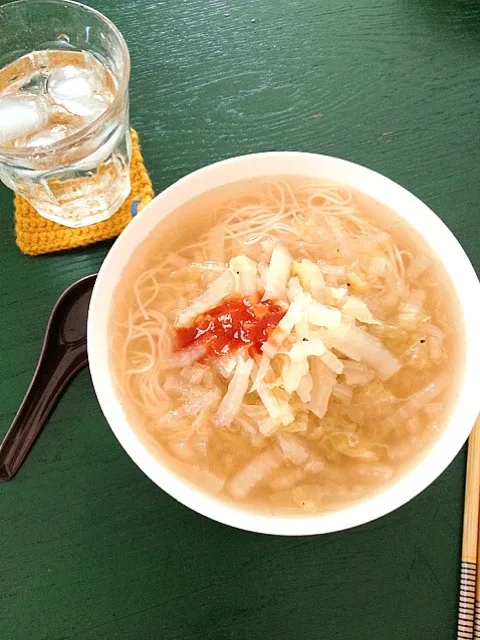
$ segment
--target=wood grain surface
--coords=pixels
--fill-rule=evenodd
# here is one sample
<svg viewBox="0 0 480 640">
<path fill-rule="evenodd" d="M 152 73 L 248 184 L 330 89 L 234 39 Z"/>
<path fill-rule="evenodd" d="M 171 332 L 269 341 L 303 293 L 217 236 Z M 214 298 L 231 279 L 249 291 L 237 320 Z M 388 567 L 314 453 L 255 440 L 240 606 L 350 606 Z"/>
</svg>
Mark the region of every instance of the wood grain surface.
<svg viewBox="0 0 480 640">
<path fill-rule="evenodd" d="M 345 533 L 299 539 L 264 537 L 230 529 L 194 514 L 163 493 L 138 470 L 116 442 L 97 405 L 87 370 L 68 389 L 20 473 L 11 483 L 0 486 L 0 640 L 451 640 L 456 632 L 465 454 L 461 453 L 437 482 L 405 507 L 376 522 Z M 476 267 L 480 267 L 479 161 L 480 5 L 476 0 L 99 0 L 89 3 L 112 18 L 124 34 L 132 54 L 131 121 L 141 134 L 145 158 L 157 192 L 196 167 L 229 156 L 259 150 L 288 149 L 322 152 L 348 158 L 382 172 L 418 195 L 443 218 L 460 240 Z M 109 243 L 69 253 L 32 259 L 21 255 L 14 244 L 11 192 L 0 186 L 0 435 L 5 433 L 28 384 L 38 354 L 49 310 L 64 287 L 98 269 Z"/>
</svg>

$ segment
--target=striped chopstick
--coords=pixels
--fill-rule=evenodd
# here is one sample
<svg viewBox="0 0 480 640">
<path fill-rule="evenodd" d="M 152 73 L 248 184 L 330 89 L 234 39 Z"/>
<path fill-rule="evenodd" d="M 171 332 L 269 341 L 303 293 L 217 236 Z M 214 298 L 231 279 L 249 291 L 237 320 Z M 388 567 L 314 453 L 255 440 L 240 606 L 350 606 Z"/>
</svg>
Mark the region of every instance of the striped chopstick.
<svg viewBox="0 0 480 640">
<path fill-rule="evenodd" d="M 480 604 L 475 608 L 475 600 L 480 601 L 480 580 L 477 586 L 477 565 L 479 532 L 478 528 L 479 522 L 480 492 L 480 416 L 476 422 L 468 442 L 468 450 L 465 493 L 462 552 L 457 640 L 475 640 L 480 639 Z M 477 620 L 474 614 L 477 609 Z"/>
<path fill-rule="evenodd" d="M 475 603 L 474 612 L 474 621 L 473 640 L 480 640 L 480 570 L 477 574 L 476 587 Z M 480 556 L 477 546 L 477 560 Z"/>
</svg>

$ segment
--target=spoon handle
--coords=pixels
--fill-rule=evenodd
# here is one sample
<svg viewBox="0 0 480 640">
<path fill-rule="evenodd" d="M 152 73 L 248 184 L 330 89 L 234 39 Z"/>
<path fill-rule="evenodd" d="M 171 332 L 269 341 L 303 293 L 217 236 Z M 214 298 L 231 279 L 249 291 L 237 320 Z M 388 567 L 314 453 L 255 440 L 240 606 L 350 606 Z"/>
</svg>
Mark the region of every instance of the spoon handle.
<svg viewBox="0 0 480 640">
<path fill-rule="evenodd" d="M 66 349 L 54 359 L 48 356 L 48 350 L 45 344 L 41 354 L 33 377 L 24 399 L 0 447 L 0 481 L 8 480 L 13 477 L 31 448 L 60 394 L 71 379 L 81 368 L 87 364 L 87 350 L 86 343 L 81 343 L 70 349 Z"/>
</svg>

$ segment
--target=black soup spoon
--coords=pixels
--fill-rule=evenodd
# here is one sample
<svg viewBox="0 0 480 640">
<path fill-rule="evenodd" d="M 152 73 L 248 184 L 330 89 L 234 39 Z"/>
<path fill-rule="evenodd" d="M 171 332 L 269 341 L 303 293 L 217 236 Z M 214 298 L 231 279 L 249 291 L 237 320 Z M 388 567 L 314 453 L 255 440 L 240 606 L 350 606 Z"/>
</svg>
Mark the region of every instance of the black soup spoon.
<svg viewBox="0 0 480 640">
<path fill-rule="evenodd" d="M 0 481 L 10 480 L 18 470 L 29 451 L 62 392 L 77 372 L 87 364 L 87 319 L 90 300 L 96 276 L 92 275 L 84 278 L 71 285 L 59 298 L 51 313 L 38 363 L 33 377 L 24 399 L 0 447 Z"/>
</svg>

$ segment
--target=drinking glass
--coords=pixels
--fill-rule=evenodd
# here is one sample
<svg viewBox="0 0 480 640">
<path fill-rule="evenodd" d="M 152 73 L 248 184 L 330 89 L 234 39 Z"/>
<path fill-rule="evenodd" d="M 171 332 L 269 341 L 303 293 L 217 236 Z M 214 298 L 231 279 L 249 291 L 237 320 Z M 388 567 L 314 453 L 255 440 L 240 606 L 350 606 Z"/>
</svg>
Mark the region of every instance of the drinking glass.
<svg viewBox="0 0 480 640">
<path fill-rule="evenodd" d="M 0 7 L 0 179 L 9 187 L 25 198 L 45 218 L 69 227 L 80 227 L 100 222 L 112 216 L 124 202 L 130 191 L 130 174 L 131 142 L 128 120 L 129 111 L 128 88 L 130 61 L 128 49 L 123 37 L 115 25 L 99 12 L 69 0 L 19 0 Z"/>
</svg>

